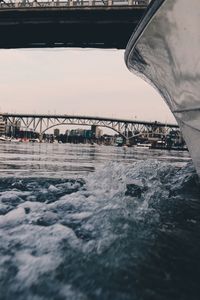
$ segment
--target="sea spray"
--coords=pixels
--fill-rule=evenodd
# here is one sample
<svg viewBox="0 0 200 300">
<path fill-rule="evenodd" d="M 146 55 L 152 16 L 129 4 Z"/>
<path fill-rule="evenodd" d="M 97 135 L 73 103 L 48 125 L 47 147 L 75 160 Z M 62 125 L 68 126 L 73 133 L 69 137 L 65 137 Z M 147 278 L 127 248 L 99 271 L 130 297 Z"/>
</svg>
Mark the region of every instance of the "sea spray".
<svg viewBox="0 0 200 300">
<path fill-rule="evenodd" d="M 83 178 L 72 179 L 56 178 L 2 178 L 0 184 L 0 281 L 1 299 L 107 299 L 150 299 L 180 299 L 190 299 L 194 299 L 199 291 L 198 280 L 199 276 L 200 246 L 199 238 L 200 222 L 199 186 L 197 177 L 191 163 L 181 167 L 151 159 L 126 165 L 122 162 L 108 162 Z"/>
</svg>

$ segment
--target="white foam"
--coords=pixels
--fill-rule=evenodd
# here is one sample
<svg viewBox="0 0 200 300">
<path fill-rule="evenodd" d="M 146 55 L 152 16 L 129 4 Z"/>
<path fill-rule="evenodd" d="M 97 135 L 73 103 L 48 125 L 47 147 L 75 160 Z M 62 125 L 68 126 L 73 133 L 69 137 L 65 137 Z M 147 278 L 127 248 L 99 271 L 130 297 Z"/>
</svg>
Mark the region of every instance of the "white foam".
<svg viewBox="0 0 200 300">
<path fill-rule="evenodd" d="M 50 185 L 48 188 L 49 191 L 52 192 L 59 192 L 59 189 L 53 185 Z"/>
<path fill-rule="evenodd" d="M 50 185 L 48 189 L 37 190 L 37 195 L 46 195 L 47 202 L 38 202 L 34 199 L 35 191 L 17 193 L 17 191 L 1 193 L 1 197 L 9 201 L 9 197 L 13 198 L 27 196 L 23 201 L 19 201 L 13 209 L 5 215 L 0 215 L 0 232 L 1 244 L 5 253 L 9 252 L 9 255 L 0 257 L 0 271 L 2 270 L 5 262 L 10 261 L 18 270 L 16 277 L 12 279 L 16 287 L 28 288 L 35 284 L 37 285 L 42 275 L 54 274 L 60 264 L 62 264 L 67 251 L 75 253 L 79 256 L 87 257 L 87 255 L 100 255 L 110 249 L 118 239 L 126 238 L 126 232 L 131 229 L 129 221 L 145 220 L 146 216 L 151 218 L 154 223 L 159 221 L 159 212 L 154 212 L 152 207 L 148 204 L 153 200 L 159 201 L 163 197 L 167 200 L 169 193 L 168 188 L 164 185 L 162 181 L 165 176 L 170 176 L 170 168 L 165 164 L 154 161 L 148 162 L 139 162 L 132 165 L 126 165 L 118 163 L 110 163 L 101 168 L 86 178 L 85 191 L 81 189 L 74 193 L 65 195 L 57 199 L 52 203 L 48 203 L 48 197 L 49 193 L 60 191 L 58 186 Z M 83 294 L 73 290 L 72 286 L 60 284 L 60 295 L 70 300 L 86 299 Z M 140 187 L 146 186 L 146 188 L 140 198 L 125 195 L 127 188 L 127 184 L 133 184 Z M 4 203 L 0 203 L 0 208 L 5 209 Z M 180 179 L 181 185 L 184 180 Z M 31 198 L 31 202 L 26 200 Z"/>
<path fill-rule="evenodd" d="M 15 200 L 17 199 L 15 198 L 28 196 L 32 193 L 28 191 L 17 191 L 13 190 L 11 191 L 1 192 L 0 195 L 0 201 L 7 201 L 5 200 L 11 201 Z"/>
<path fill-rule="evenodd" d="M 88 298 L 81 292 L 76 289 L 74 289 L 71 285 L 67 284 L 68 285 L 64 285 L 60 287 L 59 295 L 60 294 L 63 298 L 64 296 L 66 300 L 88 300 Z"/>
<path fill-rule="evenodd" d="M 24 209 L 19 207 L 19 208 L 13 210 L 9 212 L 5 215 L 0 216 L 0 228 L 7 226 L 11 226 L 13 227 L 23 223 L 24 220 L 26 216 L 25 213 Z"/>
<path fill-rule="evenodd" d="M 39 256 L 34 256 L 29 253 L 25 251 L 20 251 L 22 252 L 18 252 L 15 256 L 15 260 L 18 267 L 18 272 L 16 276 L 16 280 L 22 282 L 25 287 L 29 287 L 34 284 L 37 284 L 39 279 L 41 275 L 45 274 L 45 273 L 54 271 L 58 266 L 61 261 L 61 257 L 58 258 L 54 256 L 54 253 L 50 254 L 46 254 Z"/>
</svg>

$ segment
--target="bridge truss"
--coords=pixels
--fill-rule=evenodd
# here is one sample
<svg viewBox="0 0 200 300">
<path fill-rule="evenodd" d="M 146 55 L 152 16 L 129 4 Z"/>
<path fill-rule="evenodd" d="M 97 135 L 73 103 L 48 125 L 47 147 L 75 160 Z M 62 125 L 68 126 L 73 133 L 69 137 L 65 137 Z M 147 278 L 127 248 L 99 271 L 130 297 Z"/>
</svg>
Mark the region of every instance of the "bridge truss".
<svg viewBox="0 0 200 300">
<path fill-rule="evenodd" d="M 171 130 L 177 130 L 179 127 L 175 124 L 168 124 L 156 122 L 149 122 L 134 120 L 126 120 L 114 118 L 109 118 L 85 116 L 63 115 L 43 115 L 21 114 L 2 114 L 1 116 L 3 120 L 7 126 L 15 127 L 17 126 L 22 128 L 27 131 L 30 130 L 38 133 L 42 137 L 45 132 L 50 129 L 57 126 L 66 125 L 94 126 L 101 127 L 106 127 L 112 129 L 120 135 L 127 141 L 139 135 L 161 133 L 166 136 Z"/>
</svg>

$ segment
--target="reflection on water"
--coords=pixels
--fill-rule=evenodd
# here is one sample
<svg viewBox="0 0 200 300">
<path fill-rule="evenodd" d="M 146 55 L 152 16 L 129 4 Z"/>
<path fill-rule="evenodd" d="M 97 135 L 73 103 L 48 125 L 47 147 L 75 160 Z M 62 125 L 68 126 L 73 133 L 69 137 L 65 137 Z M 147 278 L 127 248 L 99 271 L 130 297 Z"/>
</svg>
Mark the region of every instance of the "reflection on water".
<svg viewBox="0 0 200 300">
<path fill-rule="evenodd" d="M 197 300 L 200 296 L 200 194 L 199 183 L 188 153 L 119 148 L 100 146 L 36 144 L 0 144 L 0 295 L 0 299 L 18 300 L 111 300 L 144 300 L 148 299 L 163 300 Z"/>
</svg>

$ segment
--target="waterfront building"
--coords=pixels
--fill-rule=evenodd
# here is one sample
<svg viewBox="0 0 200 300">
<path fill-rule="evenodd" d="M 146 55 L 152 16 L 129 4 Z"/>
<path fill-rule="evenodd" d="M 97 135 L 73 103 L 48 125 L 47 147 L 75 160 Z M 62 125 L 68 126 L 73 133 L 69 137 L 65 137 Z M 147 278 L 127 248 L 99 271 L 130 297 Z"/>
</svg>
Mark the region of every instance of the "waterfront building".
<svg viewBox="0 0 200 300">
<path fill-rule="evenodd" d="M 2 117 L 0 115 L 0 136 L 3 135 L 5 135 L 5 133 L 6 129 L 5 131 L 6 126 L 5 122 L 4 122 Z"/>
<path fill-rule="evenodd" d="M 93 138 L 100 138 L 102 136 L 103 132 L 98 126 L 94 125 L 92 125 L 91 128 L 91 130 Z"/>
<path fill-rule="evenodd" d="M 60 131 L 57 127 L 55 130 L 54 128 L 54 136 L 57 137 L 60 135 Z"/>
</svg>

